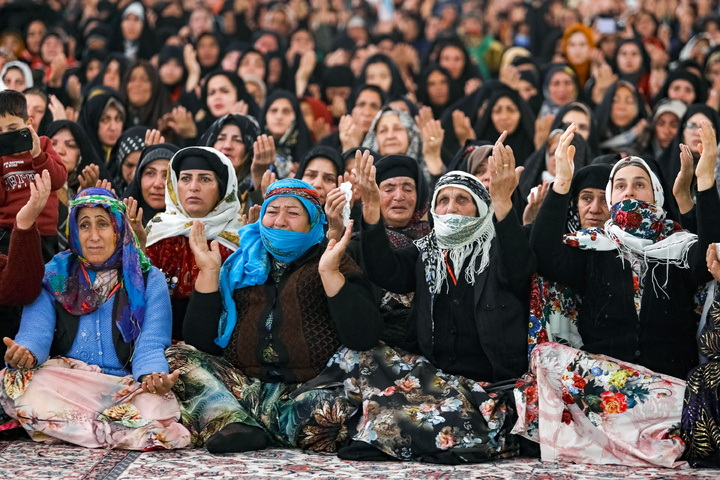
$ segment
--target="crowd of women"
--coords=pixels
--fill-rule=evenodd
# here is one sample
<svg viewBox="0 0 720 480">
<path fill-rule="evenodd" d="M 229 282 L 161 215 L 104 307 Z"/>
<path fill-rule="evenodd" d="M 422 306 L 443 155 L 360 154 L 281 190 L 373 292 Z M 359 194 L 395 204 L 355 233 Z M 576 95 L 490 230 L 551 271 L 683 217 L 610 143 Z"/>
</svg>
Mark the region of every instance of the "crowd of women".
<svg viewBox="0 0 720 480">
<path fill-rule="evenodd" d="M 720 231 L 717 168 L 720 97 L 720 15 L 716 1 L 671 0 L 574 2 L 436 1 L 403 1 L 379 9 L 367 2 L 151 2 L 120 1 L 7 4 L 0 18 L 0 146 L 6 133 L 28 127 L 32 150 L 0 156 L 3 184 L 0 202 L 0 325 L 6 366 L 0 393 L 4 431 L 21 427 L 34 441 L 65 441 L 87 447 L 145 449 L 203 447 L 216 454 L 279 446 L 326 452 L 354 460 L 412 460 L 452 464 L 534 455 L 546 460 L 650 466 L 720 467 Z"/>
</svg>

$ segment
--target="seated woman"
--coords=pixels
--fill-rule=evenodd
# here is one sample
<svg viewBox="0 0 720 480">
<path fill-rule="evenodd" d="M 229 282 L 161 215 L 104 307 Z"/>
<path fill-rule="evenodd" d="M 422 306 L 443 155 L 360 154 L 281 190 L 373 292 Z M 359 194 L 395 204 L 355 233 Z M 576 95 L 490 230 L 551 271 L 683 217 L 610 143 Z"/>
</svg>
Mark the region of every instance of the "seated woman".
<svg viewBox="0 0 720 480">
<path fill-rule="evenodd" d="M 71 204 L 69 227 L 70 250 L 60 253 L 47 265 L 40 297 L 24 310 L 20 330 L 14 341 L 6 337 L 2 340 L 9 347 L 5 355 L 4 386 L 0 391 L 0 403 L 8 415 L 17 420 L 35 441 L 62 440 L 90 448 L 163 449 L 186 447 L 190 441 L 189 431 L 178 422 L 181 409 L 170 391 L 180 372 L 169 373 L 163 350 L 170 344 L 170 304 L 163 276 L 139 249 L 135 236 L 124 213 L 125 205 L 111 192 L 102 188 L 84 189 Z"/>
<path fill-rule="evenodd" d="M 146 227 L 154 216 L 165 211 L 167 174 L 170 160 L 179 150 L 174 144 L 163 143 L 148 146 L 142 149 L 133 178 L 123 193 L 122 199 L 131 198 L 138 201 L 138 212 L 142 211 L 142 225 Z"/>
<path fill-rule="evenodd" d="M 340 351 L 324 376 L 331 377 L 332 369 L 340 376 L 345 372 L 344 384 L 362 395 L 363 408 L 354 443 L 341 453 L 343 458 L 375 458 L 368 450 L 379 450 L 395 458 L 447 463 L 476 462 L 517 454 L 517 443 L 508 435 L 513 422 L 511 386 L 526 371 L 527 303 L 530 274 L 535 270 L 533 253 L 512 208 L 511 195 L 517 184 L 511 150 L 497 143 L 490 161 L 491 195 L 475 177 L 464 172 L 451 172 L 440 178 L 430 205 L 435 227 L 428 235 L 402 248 L 393 249 L 381 219 L 381 198 L 372 159 L 367 153 L 357 162 L 358 183 L 363 193 L 363 223 L 360 242 L 365 269 L 371 281 L 388 290 L 399 293 L 415 292 L 408 322 L 408 338 L 412 351 L 424 355 L 402 354 L 386 348 L 363 353 Z M 505 382 L 490 387 L 479 381 Z"/>
<path fill-rule="evenodd" d="M 188 242 L 193 219 L 200 219 L 205 226 L 208 238 L 220 242 L 219 251 L 224 261 L 238 248 L 238 231 L 242 225 L 240 209 L 237 193 L 237 181 L 232 164 L 227 157 L 213 148 L 205 147 L 187 147 L 177 152 L 170 161 L 166 184 L 166 210 L 155 217 L 147 224 L 147 254 L 153 264 L 165 274 L 171 297 L 173 320 L 172 339 L 183 340 L 183 323 L 188 301 L 199 272 Z M 143 236 L 142 231 L 138 231 L 139 237 Z"/>
<path fill-rule="evenodd" d="M 340 242 L 323 245 L 325 216 L 319 204 L 317 192 L 308 184 L 296 179 L 284 179 L 269 185 L 260 214 L 260 221 L 241 228 L 239 248 L 221 267 L 222 260 L 216 240 L 208 248 L 202 223 L 196 220 L 189 240 L 200 272 L 187 311 L 184 327 L 185 340 L 199 350 L 178 346 L 167 350 L 172 365 L 183 366 L 183 392 L 177 391 L 198 446 L 205 444 L 210 452 L 217 453 L 262 449 L 271 444 L 322 451 L 334 451 L 347 440 L 348 420 L 357 407 L 348 403 L 340 385 L 320 389 L 302 385 L 318 375 L 341 344 L 361 351 L 376 346 L 382 330 L 382 321 L 373 301 L 370 287 L 356 264 L 344 254 L 350 235 L 350 226 Z"/>
<path fill-rule="evenodd" d="M 682 231 L 676 223 L 665 219 L 663 190 L 658 179 L 643 160 L 637 157 L 628 157 L 615 164 L 606 187 L 606 201 L 612 215 L 605 227 L 582 230 L 571 236 L 563 235 L 573 169 L 573 148 L 569 146 L 576 128 L 572 125 L 562 136 L 556 154 L 557 176 L 541 208 L 531 235 L 531 243 L 538 257 L 538 272 L 546 278 L 566 284 L 577 292 L 581 300 L 578 329 L 587 353 L 553 343 L 538 345 L 533 353 L 530 372 L 537 377 L 537 386 L 530 380 L 523 388 L 526 402 L 520 402 L 521 422 L 515 429 L 540 441 L 544 458 L 570 461 L 672 466 L 683 450 L 683 444 L 669 433 L 680 420 L 684 384 L 683 380 L 698 360 L 695 338 L 696 322 L 693 298 L 698 286 L 712 278 L 705 265 L 705 253 L 710 243 L 720 239 L 720 225 L 714 220 L 720 204 L 714 184 L 717 144 L 709 121 L 701 126 L 703 150 L 696 172 L 698 187 L 697 204 L 698 236 Z M 539 416 L 539 427 L 532 426 L 528 420 Z"/>
<path fill-rule="evenodd" d="M 87 132 L 90 141 L 99 157 L 106 163 L 110 161 L 112 149 L 116 144 L 122 133 L 128 126 L 125 107 L 119 95 L 115 91 L 108 89 L 95 91 L 84 103 L 78 118 L 78 124 Z"/>
</svg>

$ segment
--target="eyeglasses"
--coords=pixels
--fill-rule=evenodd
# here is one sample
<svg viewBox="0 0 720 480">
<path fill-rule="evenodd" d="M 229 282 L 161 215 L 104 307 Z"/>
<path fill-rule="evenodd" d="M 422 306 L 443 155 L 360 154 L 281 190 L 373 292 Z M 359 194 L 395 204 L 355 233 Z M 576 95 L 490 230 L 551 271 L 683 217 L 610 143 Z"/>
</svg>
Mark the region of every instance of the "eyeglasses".
<svg viewBox="0 0 720 480">
<path fill-rule="evenodd" d="M 701 128 L 701 126 L 702 125 L 690 122 L 689 122 L 685 124 L 685 129 L 690 130 L 696 130 Z"/>
</svg>

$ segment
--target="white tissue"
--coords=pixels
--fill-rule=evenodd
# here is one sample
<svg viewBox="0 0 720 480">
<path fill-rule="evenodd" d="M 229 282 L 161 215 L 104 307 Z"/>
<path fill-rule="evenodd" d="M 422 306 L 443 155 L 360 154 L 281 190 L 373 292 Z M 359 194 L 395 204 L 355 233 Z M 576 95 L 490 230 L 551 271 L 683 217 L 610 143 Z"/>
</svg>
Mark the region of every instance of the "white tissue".
<svg viewBox="0 0 720 480">
<path fill-rule="evenodd" d="M 345 194 L 346 203 L 342 211 L 344 226 L 347 226 L 350 220 L 351 207 L 353 195 L 351 182 L 344 182 L 339 187 L 341 192 Z"/>
</svg>

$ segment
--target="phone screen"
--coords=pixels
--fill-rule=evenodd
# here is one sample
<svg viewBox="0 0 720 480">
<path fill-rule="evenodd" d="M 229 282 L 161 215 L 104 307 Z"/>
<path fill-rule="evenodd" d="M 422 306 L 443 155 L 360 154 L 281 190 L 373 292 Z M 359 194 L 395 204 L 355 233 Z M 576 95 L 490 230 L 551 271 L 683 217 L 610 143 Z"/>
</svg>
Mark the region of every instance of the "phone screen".
<svg viewBox="0 0 720 480">
<path fill-rule="evenodd" d="M 596 26 L 598 33 L 603 34 L 612 34 L 616 33 L 616 21 L 612 18 L 601 18 L 603 17 L 597 19 Z"/>
</svg>

